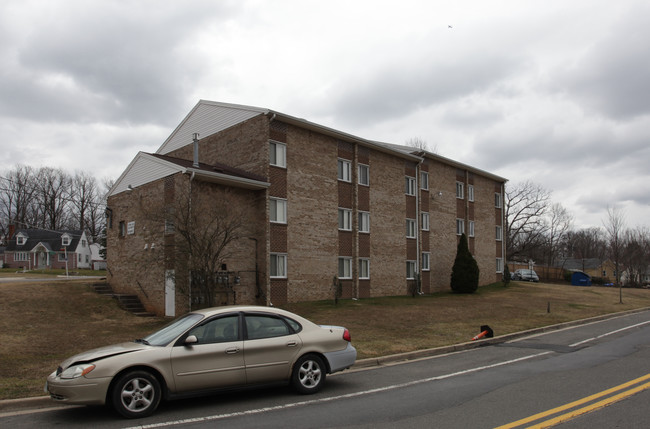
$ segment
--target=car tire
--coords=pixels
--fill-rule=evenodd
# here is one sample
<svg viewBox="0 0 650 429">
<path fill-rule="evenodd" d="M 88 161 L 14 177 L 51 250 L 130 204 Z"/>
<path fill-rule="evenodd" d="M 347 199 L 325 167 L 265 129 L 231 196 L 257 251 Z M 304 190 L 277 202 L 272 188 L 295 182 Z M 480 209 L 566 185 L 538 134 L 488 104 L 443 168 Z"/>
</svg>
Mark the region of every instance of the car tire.
<svg viewBox="0 0 650 429">
<path fill-rule="evenodd" d="M 327 370 L 323 361 L 318 355 L 309 354 L 301 357 L 294 366 L 291 378 L 291 384 L 300 394 L 312 394 L 321 390 L 325 382 Z"/>
<path fill-rule="evenodd" d="M 161 389 L 160 384 L 156 377 L 150 373 L 145 371 L 131 371 L 120 376 L 114 384 L 111 393 L 111 400 L 113 408 L 122 416 L 128 418 L 139 418 L 151 415 L 156 409 L 161 399 Z"/>
</svg>

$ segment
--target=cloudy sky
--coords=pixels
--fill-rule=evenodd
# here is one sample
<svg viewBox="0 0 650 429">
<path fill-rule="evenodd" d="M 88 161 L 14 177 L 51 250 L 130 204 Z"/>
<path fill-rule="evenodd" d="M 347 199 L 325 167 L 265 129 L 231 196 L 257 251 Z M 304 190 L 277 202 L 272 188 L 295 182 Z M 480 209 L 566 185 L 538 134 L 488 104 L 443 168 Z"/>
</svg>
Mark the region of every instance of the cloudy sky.
<svg viewBox="0 0 650 429">
<path fill-rule="evenodd" d="M 530 180 L 552 191 L 552 201 L 561 203 L 574 215 L 576 227 L 602 226 L 608 206 L 623 208 L 628 226 L 650 225 L 650 4 L 645 0 L 466 0 L 444 1 L 178 0 L 1 0 L 0 5 L 0 171 L 18 164 L 59 167 L 92 172 L 98 179 L 118 177 L 138 151 L 155 152 L 199 99 L 251 105 L 276 110 L 368 139 L 401 144 L 414 137 L 426 141 L 431 151 L 508 178 L 514 184 Z"/>
</svg>

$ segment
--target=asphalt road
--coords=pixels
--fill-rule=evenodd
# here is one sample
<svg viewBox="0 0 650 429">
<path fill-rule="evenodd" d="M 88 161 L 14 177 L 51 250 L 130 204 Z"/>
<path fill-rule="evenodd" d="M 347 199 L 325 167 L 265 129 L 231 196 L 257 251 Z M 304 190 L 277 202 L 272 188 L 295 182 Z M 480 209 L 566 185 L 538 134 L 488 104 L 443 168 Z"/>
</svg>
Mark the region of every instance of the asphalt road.
<svg viewBox="0 0 650 429">
<path fill-rule="evenodd" d="M 650 395 L 650 310 L 633 314 L 465 351 L 407 362 L 345 372 L 328 378 L 326 388 L 314 396 L 299 396 L 286 386 L 214 395 L 207 397 L 175 401 L 163 404 L 153 416 L 140 420 L 123 420 L 104 408 L 78 407 L 0 415 L 0 427 L 22 428 L 59 426 L 107 428 L 140 427 L 175 427 L 190 428 L 224 426 L 230 428 L 463 428 L 528 427 L 539 424 L 568 428 L 623 427 L 627 428 L 648 427 L 647 405 Z"/>
</svg>

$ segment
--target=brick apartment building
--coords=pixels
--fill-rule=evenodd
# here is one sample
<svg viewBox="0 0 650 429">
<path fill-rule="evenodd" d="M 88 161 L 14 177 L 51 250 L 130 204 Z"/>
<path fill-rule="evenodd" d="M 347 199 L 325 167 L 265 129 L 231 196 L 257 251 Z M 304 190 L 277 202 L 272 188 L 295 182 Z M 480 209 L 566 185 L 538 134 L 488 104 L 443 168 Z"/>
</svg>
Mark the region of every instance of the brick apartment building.
<svg viewBox="0 0 650 429">
<path fill-rule="evenodd" d="M 191 287 L 183 263 L 187 258 L 174 245 L 179 233 L 145 212 L 144 207 L 170 206 L 184 194 L 191 195 L 195 213 L 203 213 L 224 202 L 239 215 L 245 228 L 241 238 L 233 243 L 219 275 L 223 276 L 223 290 L 217 303 L 255 303 L 265 305 L 334 298 L 334 278 L 341 280 L 343 298 L 360 298 L 433 292 L 448 289 L 459 235 L 466 232 L 471 250 L 480 268 L 480 285 L 500 280 L 506 254 L 503 239 L 503 187 L 506 179 L 438 155 L 411 148 L 371 141 L 272 110 L 200 100 L 155 154 L 139 153 L 110 190 L 108 204 L 107 264 L 109 281 L 116 292 L 138 294 L 148 310 L 171 316 L 184 313 L 190 308 Z"/>
</svg>

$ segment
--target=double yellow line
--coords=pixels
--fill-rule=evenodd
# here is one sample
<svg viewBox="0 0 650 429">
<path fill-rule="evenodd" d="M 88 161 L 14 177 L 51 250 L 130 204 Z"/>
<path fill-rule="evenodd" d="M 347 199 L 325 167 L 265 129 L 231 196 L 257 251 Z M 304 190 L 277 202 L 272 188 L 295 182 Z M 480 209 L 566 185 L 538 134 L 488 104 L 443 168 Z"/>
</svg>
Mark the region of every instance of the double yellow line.
<svg viewBox="0 0 650 429">
<path fill-rule="evenodd" d="M 650 382 L 639 384 L 650 379 L 650 374 L 643 376 L 620 385 L 581 399 L 531 416 L 499 427 L 494 429 L 510 429 L 525 425 L 547 417 L 552 416 L 567 410 L 573 410 L 568 412 L 533 425 L 526 427 L 536 429 L 547 428 L 576 417 L 607 406 L 633 395 L 646 389 L 650 388 Z M 590 404 L 581 408 L 573 409 L 584 404 Z M 592 402 L 606 396 L 609 397 L 596 402 Z M 625 389 L 629 389 L 617 394 L 613 394 Z"/>
</svg>

